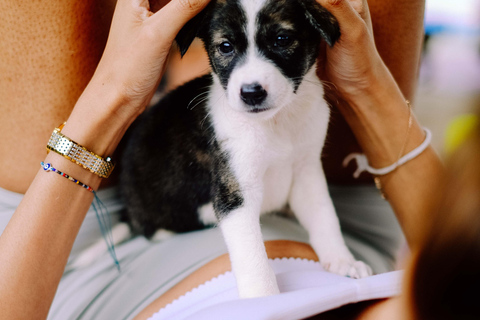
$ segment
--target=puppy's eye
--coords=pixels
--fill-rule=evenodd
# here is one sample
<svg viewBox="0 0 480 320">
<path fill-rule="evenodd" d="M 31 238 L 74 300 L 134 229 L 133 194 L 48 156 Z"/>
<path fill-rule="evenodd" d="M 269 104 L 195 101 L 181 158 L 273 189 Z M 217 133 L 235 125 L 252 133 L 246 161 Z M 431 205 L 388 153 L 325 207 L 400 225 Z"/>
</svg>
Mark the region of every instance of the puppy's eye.
<svg viewBox="0 0 480 320">
<path fill-rule="evenodd" d="M 291 45 L 293 41 L 293 38 L 287 35 L 280 35 L 276 37 L 274 44 L 275 47 L 285 48 Z"/>
<path fill-rule="evenodd" d="M 233 53 L 234 49 L 233 45 L 229 42 L 227 41 L 225 41 L 221 43 L 218 48 L 221 54 L 222 53 L 224 55 L 228 55 Z"/>
</svg>

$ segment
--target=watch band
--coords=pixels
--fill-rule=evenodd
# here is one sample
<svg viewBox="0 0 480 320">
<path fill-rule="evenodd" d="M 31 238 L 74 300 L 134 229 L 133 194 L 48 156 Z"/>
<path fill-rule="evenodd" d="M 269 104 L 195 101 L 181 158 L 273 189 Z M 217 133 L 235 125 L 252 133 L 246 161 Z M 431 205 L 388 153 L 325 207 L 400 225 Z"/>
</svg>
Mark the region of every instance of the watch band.
<svg viewBox="0 0 480 320">
<path fill-rule="evenodd" d="M 61 130 L 65 124 L 65 123 L 59 127 L 54 129 L 54 130 L 47 145 L 47 152 L 53 151 L 61 155 L 97 175 L 103 178 L 108 178 L 115 166 L 110 157 L 104 158 L 90 151 L 67 137 L 61 133 Z"/>
</svg>

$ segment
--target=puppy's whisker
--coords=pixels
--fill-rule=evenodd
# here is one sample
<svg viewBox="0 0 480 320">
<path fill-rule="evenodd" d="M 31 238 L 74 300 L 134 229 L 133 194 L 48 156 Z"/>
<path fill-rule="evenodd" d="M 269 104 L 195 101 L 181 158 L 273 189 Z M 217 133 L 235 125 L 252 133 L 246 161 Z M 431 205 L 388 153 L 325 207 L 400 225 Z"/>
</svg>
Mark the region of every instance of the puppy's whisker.
<svg viewBox="0 0 480 320">
<path fill-rule="evenodd" d="M 205 102 L 206 101 L 208 101 L 208 97 L 205 97 L 205 98 L 198 100 L 198 101 L 194 106 L 189 109 L 190 111 L 192 110 L 199 105 Z"/>
<path fill-rule="evenodd" d="M 208 98 L 204 98 L 200 99 L 198 99 L 202 97 L 198 96 L 196 97 L 190 101 L 188 105 L 187 104 L 187 109 L 190 110 L 192 110 L 197 106 L 203 102 L 203 101 L 208 100 Z M 196 101 L 195 105 L 191 106 L 194 101 Z"/>
<path fill-rule="evenodd" d="M 206 91 L 202 92 L 196 96 L 191 100 L 187 106 L 187 109 L 192 110 L 200 103 L 204 101 L 205 101 L 205 99 L 200 102 L 196 104 L 191 109 L 190 107 L 191 105 L 196 99 L 201 98 L 207 96 L 208 96 L 209 92 L 209 87 L 205 87 L 200 89 L 204 90 Z"/>
</svg>

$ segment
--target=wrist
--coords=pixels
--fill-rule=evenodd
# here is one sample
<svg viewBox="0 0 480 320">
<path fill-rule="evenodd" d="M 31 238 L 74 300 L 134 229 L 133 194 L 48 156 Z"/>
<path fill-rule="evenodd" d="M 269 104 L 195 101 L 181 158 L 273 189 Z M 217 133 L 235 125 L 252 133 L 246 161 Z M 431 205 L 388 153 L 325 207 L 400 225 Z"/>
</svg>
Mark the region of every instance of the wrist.
<svg viewBox="0 0 480 320">
<path fill-rule="evenodd" d="M 405 152 L 409 152 L 418 146 L 424 140 L 425 134 L 415 119 L 414 115 L 410 113 L 409 108 L 400 90 L 389 73 L 384 77 L 378 77 L 363 95 L 355 96 L 351 96 L 338 104 L 339 109 L 354 133 L 371 166 L 375 168 L 381 168 L 389 166 L 396 162 L 403 147 Z M 412 116 L 411 130 L 409 133 L 408 124 Z"/>
<path fill-rule="evenodd" d="M 362 117 L 364 114 L 375 111 L 380 111 L 385 109 L 385 102 L 405 101 L 401 91 L 392 75 L 388 70 L 385 65 L 381 65 L 384 67 L 374 68 L 368 74 L 359 86 L 358 82 L 356 88 L 349 91 L 345 91 L 340 93 L 343 98 L 345 103 L 340 105 L 341 111 L 345 113 L 346 116 L 357 117 Z"/>
<path fill-rule="evenodd" d="M 116 89 L 107 84 L 97 85 L 93 85 L 89 85 L 77 102 L 62 131 L 64 135 L 73 140 L 90 151 L 104 158 L 112 155 L 125 132 L 136 116 L 128 114 L 129 106 L 129 101 Z"/>
</svg>

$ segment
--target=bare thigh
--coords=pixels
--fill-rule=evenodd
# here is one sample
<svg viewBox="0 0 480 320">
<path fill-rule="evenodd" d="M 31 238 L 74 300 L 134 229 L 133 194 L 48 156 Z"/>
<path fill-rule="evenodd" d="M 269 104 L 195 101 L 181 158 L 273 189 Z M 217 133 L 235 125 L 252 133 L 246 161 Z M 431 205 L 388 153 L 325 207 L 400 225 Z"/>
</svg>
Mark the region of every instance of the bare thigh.
<svg viewBox="0 0 480 320">
<path fill-rule="evenodd" d="M 133 320 L 140 320 L 147 319 L 164 307 L 188 292 L 211 279 L 231 270 L 228 254 L 223 254 L 201 267 L 195 271 L 154 301 L 137 315 Z M 328 320 L 351 319 L 365 320 L 382 319 L 391 316 L 392 312 L 399 313 L 398 307 L 401 306 L 397 297 L 393 299 L 386 299 L 365 301 L 348 305 L 314 316 L 308 319 Z M 318 258 L 311 246 L 307 244 L 299 242 L 287 240 L 274 240 L 264 242 L 269 259 L 282 258 L 297 258 L 318 261 Z"/>
<path fill-rule="evenodd" d="M 230 260 L 227 253 L 214 259 L 195 271 L 154 301 L 135 317 L 136 320 L 147 319 L 159 310 L 186 293 L 213 278 L 219 275 L 231 270 Z M 265 241 L 266 251 L 270 259 L 281 258 L 300 258 L 318 261 L 318 258 L 314 251 L 309 245 L 304 243 L 286 240 Z"/>
</svg>

